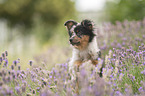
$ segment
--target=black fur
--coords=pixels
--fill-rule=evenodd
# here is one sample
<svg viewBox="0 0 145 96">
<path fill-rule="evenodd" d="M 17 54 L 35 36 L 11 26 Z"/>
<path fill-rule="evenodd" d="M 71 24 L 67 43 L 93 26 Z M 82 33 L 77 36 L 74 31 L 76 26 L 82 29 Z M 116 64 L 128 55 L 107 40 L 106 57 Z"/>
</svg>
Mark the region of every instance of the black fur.
<svg viewBox="0 0 145 96">
<path fill-rule="evenodd" d="M 91 42 L 95 35 L 93 32 L 93 30 L 89 30 L 84 27 L 85 26 L 79 25 L 74 28 L 74 32 L 75 32 L 77 36 L 81 38 L 81 36 L 86 35 L 90 36 L 89 37 L 89 42 Z"/>
<path fill-rule="evenodd" d="M 63 25 L 67 26 L 68 31 L 70 38 L 72 37 L 73 33 L 74 32 L 75 32 L 77 36 L 81 38 L 81 36 L 86 35 L 90 36 L 89 37 L 89 41 L 90 43 L 93 39 L 95 35 L 93 31 L 94 31 L 93 28 L 92 22 L 89 20 L 86 19 L 84 20 L 80 23 L 80 25 L 76 25 L 78 24 L 76 21 L 71 20 L 65 21 L 67 22 Z M 72 27 L 73 27 L 75 29 L 72 29 Z M 70 31 L 73 30 L 73 32 Z M 74 27 L 72 26 L 76 26 Z"/>
<path fill-rule="evenodd" d="M 70 20 L 66 21 L 64 25 L 67 27 L 69 36 L 71 38 L 73 35 L 74 32 L 80 39 L 83 35 L 88 35 L 89 37 L 89 42 L 93 42 L 92 41 L 95 35 L 94 33 L 94 29 L 93 26 L 92 21 L 85 19 L 86 20 L 82 20 L 82 21 L 79 25 L 76 21 Z M 102 77 L 102 73 L 104 65 L 105 64 L 103 64 L 100 70 L 100 73 L 98 73 L 100 77 Z M 101 51 L 99 51 L 98 56 L 99 54 L 99 58 L 101 58 Z"/>
</svg>

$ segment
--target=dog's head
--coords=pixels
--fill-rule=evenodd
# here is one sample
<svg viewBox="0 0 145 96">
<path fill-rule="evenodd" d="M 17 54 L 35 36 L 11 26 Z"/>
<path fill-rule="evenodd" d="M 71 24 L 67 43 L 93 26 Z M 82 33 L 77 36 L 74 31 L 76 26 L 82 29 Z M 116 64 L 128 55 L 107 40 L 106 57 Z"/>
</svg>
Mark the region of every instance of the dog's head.
<svg viewBox="0 0 145 96">
<path fill-rule="evenodd" d="M 89 43 L 91 42 L 95 35 L 93 32 L 93 23 L 89 20 L 84 20 L 80 23 L 76 23 L 78 22 L 71 20 L 67 20 L 69 21 L 66 21 L 64 25 L 65 25 L 68 31 L 69 35 L 70 39 L 69 37 L 70 44 L 71 44 L 76 48 L 81 50 L 86 48 Z"/>
</svg>

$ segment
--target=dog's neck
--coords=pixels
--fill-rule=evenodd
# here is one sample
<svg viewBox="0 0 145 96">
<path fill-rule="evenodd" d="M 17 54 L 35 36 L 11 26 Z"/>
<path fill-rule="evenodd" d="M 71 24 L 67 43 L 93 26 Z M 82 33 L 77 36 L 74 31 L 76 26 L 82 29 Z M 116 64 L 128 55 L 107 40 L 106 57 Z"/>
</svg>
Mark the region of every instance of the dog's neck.
<svg viewBox="0 0 145 96">
<path fill-rule="evenodd" d="M 98 47 L 97 42 L 96 36 L 95 36 L 92 41 L 92 42 L 89 43 L 87 47 L 83 50 L 80 50 L 76 48 L 73 48 L 73 58 L 72 56 L 73 60 L 80 60 L 85 61 L 90 59 L 90 57 L 95 60 L 98 58 L 98 55 L 97 55 L 100 50 Z"/>
<path fill-rule="evenodd" d="M 87 49 L 90 51 L 96 51 L 97 52 L 101 50 L 99 49 L 96 36 L 94 36 L 94 39 L 93 37 L 92 42 L 90 42 Z"/>
</svg>

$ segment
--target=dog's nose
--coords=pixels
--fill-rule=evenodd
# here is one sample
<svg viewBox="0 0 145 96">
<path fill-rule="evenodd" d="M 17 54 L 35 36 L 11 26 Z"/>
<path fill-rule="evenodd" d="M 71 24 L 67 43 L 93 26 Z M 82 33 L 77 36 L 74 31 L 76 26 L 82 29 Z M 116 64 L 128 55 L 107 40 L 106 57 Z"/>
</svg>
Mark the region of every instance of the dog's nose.
<svg viewBox="0 0 145 96">
<path fill-rule="evenodd" d="M 70 42 L 74 41 L 72 40 L 74 39 L 69 39 Z"/>
</svg>

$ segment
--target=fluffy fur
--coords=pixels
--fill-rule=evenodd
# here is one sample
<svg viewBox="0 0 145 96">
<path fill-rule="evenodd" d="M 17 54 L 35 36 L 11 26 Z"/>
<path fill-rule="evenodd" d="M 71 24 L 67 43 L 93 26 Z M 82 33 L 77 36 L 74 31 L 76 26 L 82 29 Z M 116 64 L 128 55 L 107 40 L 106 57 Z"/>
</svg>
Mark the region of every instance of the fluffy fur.
<svg viewBox="0 0 145 96">
<path fill-rule="evenodd" d="M 72 56 L 72 57 L 69 63 L 69 70 L 73 73 L 71 74 L 75 75 L 75 72 L 74 67 L 76 66 L 78 67 L 85 62 L 90 60 L 91 61 L 93 65 L 97 65 L 98 63 L 98 57 L 101 55 L 100 50 L 97 43 L 96 35 L 94 33 L 93 23 L 89 20 L 84 20 L 80 23 L 76 23 L 78 22 L 72 20 L 68 20 L 64 25 L 65 25 L 68 31 L 68 32 L 70 39 L 70 44 L 71 44 L 73 49 Z"/>
</svg>

